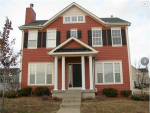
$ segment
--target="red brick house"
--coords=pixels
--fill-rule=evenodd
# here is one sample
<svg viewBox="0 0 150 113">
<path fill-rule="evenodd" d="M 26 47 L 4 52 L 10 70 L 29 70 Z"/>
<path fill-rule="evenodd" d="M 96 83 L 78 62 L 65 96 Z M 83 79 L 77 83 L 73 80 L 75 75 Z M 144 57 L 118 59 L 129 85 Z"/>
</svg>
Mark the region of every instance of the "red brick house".
<svg viewBox="0 0 150 113">
<path fill-rule="evenodd" d="M 118 91 L 123 90 L 127 90 L 131 89 L 130 82 L 130 57 L 129 53 L 128 30 L 129 25 L 130 27 L 130 22 L 117 18 L 112 17 L 110 18 L 100 18 L 85 9 L 79 5 L 74 2 L 59 12 L 48 20 L 36 20 L 36 14 L 33 9 L 33 7 L 26 8 L 25 25 L 20 26 L 19 29 L 22 30 L 22 63 L 21 65 L 22 71 L 20 79 L 22 89 L 23 88 L 29 86 L 34 88 L 38 86 L 47 86 L 52 92 L 53 96 L 62 97 L 62 94 L 67 90 L 73 90 L 77 89 L 82 91 L 82 97 L 86 97 L 91 96 L 95 97 L 95 92 L 101 93 L 104 88 L 112 87 L 117 89 Z"/>
</svg>

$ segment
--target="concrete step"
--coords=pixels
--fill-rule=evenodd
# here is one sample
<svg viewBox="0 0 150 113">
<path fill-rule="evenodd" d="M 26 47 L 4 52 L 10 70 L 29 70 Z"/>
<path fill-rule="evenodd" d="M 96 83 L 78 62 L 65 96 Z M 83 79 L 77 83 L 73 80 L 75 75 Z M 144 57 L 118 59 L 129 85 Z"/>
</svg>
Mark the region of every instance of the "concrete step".
<svg viewBox="0 0 150 113">
<path fill-rule="evenodd" d="M 81 99 L 81 96 L 72 96 L 70 97 L 65 97 L 62 99 Z"/>
<path fill-rule="evenodd" d="M 81 103 L 81 99 L 64 99 L 63 98 L 62 103 Z"/>
<path fill-rule="evenodd" d="M 80 108 L 62 108 L 58 110 L 57 113 L 80 113 Z"/>
<path fill-rule="evenodd" d="M 60 106 L 60 108 L 80 108 L 81 107 L 81 103 L 68 103 L 70 104 L 66 103 L 62 103 Z"/>
<path fill-rule="evenodd" d="M 68 97 L 76 97 L 81 98 L 81 94 L 64 94 L 63 98 Z"/>
</svg>

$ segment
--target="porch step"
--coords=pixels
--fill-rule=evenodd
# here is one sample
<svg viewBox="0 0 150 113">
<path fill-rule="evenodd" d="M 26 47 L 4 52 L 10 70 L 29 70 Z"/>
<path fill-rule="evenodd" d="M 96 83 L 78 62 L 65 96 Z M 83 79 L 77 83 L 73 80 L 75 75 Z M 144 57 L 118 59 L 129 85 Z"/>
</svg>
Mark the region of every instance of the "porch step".
<svg viewBox="0 0 150 113">
<path fill-rule="evenodd" d="M 64 99 L 63 98 L 62 103 L 81 103 L 81 99 Z"/>
<path fill-rule="evenodd" d="M 60 106 L 60 108 L 80 108 L 81 107 L 81 103 L 62 103 Z"/>
<path fill-rule="evenodd" d="M 58 110 L 57 113 L 80 113 L 80 108 L 62 108 Z"/>
<path fill-rule="evenodd" d="M 73 91 L 67 91 L 65 92 L 63 97 L 62 104 L 61 103 L 60 108 L 57 112 L 58 113 L 80 113 L 81 101 L 81 91 L 75 91 L 71 90 Z"/>
</svg>

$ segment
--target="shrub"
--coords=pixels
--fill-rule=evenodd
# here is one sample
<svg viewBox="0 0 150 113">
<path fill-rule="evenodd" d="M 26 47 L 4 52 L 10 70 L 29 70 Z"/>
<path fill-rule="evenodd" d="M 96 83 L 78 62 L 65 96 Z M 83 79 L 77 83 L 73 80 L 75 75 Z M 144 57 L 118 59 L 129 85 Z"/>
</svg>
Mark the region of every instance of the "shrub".
<svg viewBox="0 0 150 113">
<path fill-rule="evenodd" d="M 34 91 L 35 95 L 38 96 L 49 95 L 50 93 L 49 89 L 46 87 L 45 87 L 39 86 L 41 87 L 36 87 Z"/>
<path fill-rule="evenodd" d="M 8 98 L 16 98 L 17 93 L 13 91 L 8 91 L 6 92 L 5 93 L 5 97 Z"/>
<path fill-rule="evenodd" d="M 108 97 L 116 97 L 118 94 L 116 89 L 112 88 L 104 88 L 102 92 L 103 94 L 104 95 Z"/>
<path fill-rule="evenodd" d="M 98 95 L 97 98 L 99 101 L 105 101 L 106 100 L 106 96 L 104 95 Z"/>
<path fill-rule="evenodd" d="M 149 95 L 132 95 L 131 97 L 133 100 L 140 101 L 149 100 Z"/>
<path fill-rule="evenodd" d="M 53 100 L 57 101 L 61 100 L 57 97 L 53 97 Z"/>
<path fill-rule="evenodd" d="M 85 99 L 87 100 L 92 100 L 94 99 L 90 96 Z"/>
<path fill-rule="evenodd" d="M 0 93 L 0 97 L 2 97 L 3 92 L 1 90 Z"/>
<path fill-rule="evenodd" d="M 18 96 L 27 96 L 31 95 L 32 89 L 32 87 L 28 87 L 18 90 Z"/>
<path fill-rule="evenodd" d="M 41 98 L 43 99 L 41 100 L 49 100 L 49 96 L 45 95 L 44 94 Z"/>
<path fill-rule="evenodd" d="M 120 94 L 122 95 L 120 96 L 126 97 L 130 96 L 132 92 L 131 90 L 122 90 Z"/>
</svg>

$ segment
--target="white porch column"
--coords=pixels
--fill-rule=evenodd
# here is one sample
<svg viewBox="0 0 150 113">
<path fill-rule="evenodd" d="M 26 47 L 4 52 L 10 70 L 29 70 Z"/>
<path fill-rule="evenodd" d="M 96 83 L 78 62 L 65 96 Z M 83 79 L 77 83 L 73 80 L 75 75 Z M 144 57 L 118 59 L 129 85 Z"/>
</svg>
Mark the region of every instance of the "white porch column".
<svg viewBox="0 0 150 113">
<path fill-rule="evenodd" d="M 83 56 L 81 56 L 82 68 L 82 90 L 85 90 L 85 57 Z"/>
<path fill-rule="evenodd" d="M 92 56 L 89 56 L 89 72 L 90 84 L 90 90 L 94 89 L 93 88 L 93 81 L 92 68 Z"/>
<path fill-rule="evenodd" d="M 58 57 L 56 57 L 54 58 L 55 68 L 55 79 L 54 90 L 58 90 Z"/>
<path fill-rule="evenodd" d="M 65 90 L 65 57 L 62 57 L 62 90 Z"/>
</svg>

